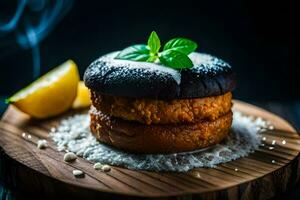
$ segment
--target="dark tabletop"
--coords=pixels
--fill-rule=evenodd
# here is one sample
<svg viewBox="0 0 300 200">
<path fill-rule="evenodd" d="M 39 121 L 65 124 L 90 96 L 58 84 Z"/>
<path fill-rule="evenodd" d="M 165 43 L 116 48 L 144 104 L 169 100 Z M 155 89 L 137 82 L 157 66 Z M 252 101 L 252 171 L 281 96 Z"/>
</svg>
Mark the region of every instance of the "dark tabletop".
<svg viewBox="0 0 300 200">
<path fill-rule="evenodd" d="M 295 127 L 298 132 L 300 131 L 300 102 L 281 102 L 272 101 L 268 102 L 249 102 L 255 105 L 259 106 L 276 114 L 282 117 L 288 121 Z M 10 187 L 4 183 L 0 176 L 0 198 L 3 199 L 23 199 L 23 195 L 15 189 Z M 276 199 L 300 199 L 300 183 L 298 183 L 295 188 L 291 188 L 283 194 L 275 198 Z M 5 110 L 7 106 L 4 102 L 5 97 L 0 97 L 0 115 L 2 115 Z"/>
</svg>

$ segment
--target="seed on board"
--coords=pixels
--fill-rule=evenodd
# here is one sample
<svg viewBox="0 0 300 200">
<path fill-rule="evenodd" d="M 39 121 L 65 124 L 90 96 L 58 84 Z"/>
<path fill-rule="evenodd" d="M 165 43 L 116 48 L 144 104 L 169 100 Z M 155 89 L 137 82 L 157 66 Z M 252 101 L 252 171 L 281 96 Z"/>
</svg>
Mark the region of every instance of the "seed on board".
<svg viewBox="0 0 300 200">
<path fill-rule="evenodd" d="M 109 172 L 111 169 L 112 168 L 108 165 L 103 165 L 101 169 L 103 172 Z"/>
<path fill-rule="evenodd" d="M 47 147 L 48 145 L 47 146 L 47 141 L 43 139 L 44 140 L 39 140 L 37 141 L 37 145 L 38 149 L 43 149 Z"/>
<path fill-rule="evenodd" d="M 198 171 L 195 175 L 197 178 L 201 178 L 201 176 L 199 172 Z"/>
<path fill-rule="evenodd" d="M 71 162 L 77 159 L 76 153 L 75 155 L 73 152 L 69 152 L 65 154 L 64 157 L 64 161 L 67 162 Z"/>
<path fill-rule="evenodd" d="M 80 170 L 75 169 L 74 171 L 73 169 L 73 175 L 76 177 L 83 177 L 84 175 L 84 173 Z"/>
<path fill-rule="evenodd" d="M 94 164 L 93 167 L 95 170 L 102 170 L 103 165 L 100 163 L 98 162 Z"/>
<path fill-rule="evenodd" d="M 201 178 L 201 176 L 199 172 L 197 171 L 191 171 L 191 175 L 196 178 Z"/>
</svg>

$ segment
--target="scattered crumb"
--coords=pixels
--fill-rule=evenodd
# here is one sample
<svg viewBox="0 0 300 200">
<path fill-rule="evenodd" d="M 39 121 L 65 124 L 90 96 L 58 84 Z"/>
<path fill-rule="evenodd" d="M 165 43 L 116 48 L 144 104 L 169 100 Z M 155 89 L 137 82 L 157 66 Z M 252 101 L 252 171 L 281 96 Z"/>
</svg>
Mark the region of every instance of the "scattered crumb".
<svg viewBox="0 0 300 200">
<path fill-rule="evenodd" d="M 282 144 L 285 145 L 286 143 L 285 139 L 284 141 L 283 139 Z"/>
<path fill-rule="evenodd" d="M 26 137 L 26 133 L 24 131 L 22 134 L 22 137 Z"/>
<path fill-rule="evenodd" d="M 30 134 L 27 136 L 29 140 L 30 138 L 31 140 L 32 136 Z"/>
<path fill-rule="evenodd" d="M 238 170 L 238 168 L 235 168 L 236 173 Z"/>
<path fill-rule="evenodd" d="M 42 140 L 38 140 L 37 143 L 37 147 L 40 149 L 45 149 L 48 145 L 47 146 L 47 141 L 43 139 Z"/>
<path fill-rule="evenodd" d="M 273 163 L 276 163 L 276 161 L 274 160 L 270 161 Z"/>
<path fill-rule="evenodd" d="M 94 164 L 93 167 L 95 170 L 101 170 L 103 166 L 100 162 L 98 162 Z"/>
<path fill-rule="evenodd" d="M 50 130 L 51 132 L 55 132 L 56 130 L 55 126 L 54 128 L 53 126 Z"/>
<path fill-rule="evenodd" d="M 75 155 L 73 152 L 69 152 L 65 154 L 64 157 L 64 161 L 67 162 L 71 162 L 77 159 L 76 153 Z"/>
<path fill-rule="evenodd" d="M 191 175 L 196 178 L 201 178 L 201 176 L 199 172 L 198 171 L 194 171 L 194 170 L 190 172 Z"/>
<path fill-rule="evenodd" d="M 276 143 L 276 141 L 274 139 L 272 142 L 272 145 L 275 145 Z"/>
<path fill-rule="evenodd" d="M 266 137 L 263 137 L 262 140 L 265 141 L 266 141 Z"/>
<path fill-rule="evenodd" d="M 84 175 L 84 173 L 80 170 L 76 170 L 78 169 L 74 170 L 73 171 L 73 175 L 76 177 L 83 177 Z"/>
<path fill-rule="evenodd" d="M 199 172 L 197 172 L 196 175 L 197 178 L 201 178 L 201 176 Z"/>
<path fill-rule="evenodd" d="M 269 150 L 273 150 L 275 148 L 273 147 L 269 147 Z"/>
<path fill-rule="evenodd" d="M 109 172 L 111 169 L 112 168 L 108 165 L 103 165 L 101 168 L 102 171 L 105 172 Z"/>
</svg>

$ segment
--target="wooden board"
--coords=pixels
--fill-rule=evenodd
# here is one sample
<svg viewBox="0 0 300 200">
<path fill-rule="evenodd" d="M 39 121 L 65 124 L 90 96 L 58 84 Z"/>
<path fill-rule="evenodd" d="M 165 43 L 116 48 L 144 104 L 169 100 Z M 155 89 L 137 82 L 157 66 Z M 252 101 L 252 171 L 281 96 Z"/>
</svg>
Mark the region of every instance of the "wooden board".
<svg viewBox="0 0 300 200">
<path fill-rule="evenodd" d="M 146 197 L 159 197 L 163 199 L 167 199 L 172 196 L 179 196 L 185 199 L 225 199 L 262 199 L 269 198 L 285 190 L 299 180 L 299 167 L 298 155 L 300 151 L 300 138 L 293 127 L 289 123 L 277 116 L 260 108 L 238 101 L 234 101 L 234 109 L 250 115 L 259 116 L 270 121 L 275 126 L 275 130 L 264 132 L 263 135 L 267 138 L 266 145 L 247 157 L 219 165 L 214 169 L 201 168 L 192 170 L 186 173 L 159 173 L 143 171 L 135 171 L 113 166 L 111 171 L 107 173 L 96 171 L 92 168 L 92 163 L 80 158 L 73 163 L 64 163 L 63 158 L 64 152 L 58 152 L 55 145 L 47 136 L 51 127 L 55 127 L 59 123 L 60 117 L 44 121 L 36 121 L 31 119 L 11 106 L 7 110 L 0 123 L 0 145 L 3 150 L 1 154 L 1 165 L 2 175 L 16 187 L 23 191 L 41 193 L 39 197 L 48 198 L 56 198 L 59 193 L 68 197 L 89 198 L 106 197 L 128 199 Z M 49 148 L 40 151 L 36 146 L 37 139 L 48 139 Z M 85 178 L 75 178 L 72 173 L 72 169 L 79 169 L 85 172 Z M 276 147 L 270 150 L 267 145 L 276 140 Z M 23 132 L 30 134 L 32 139 L 22 137 Z M 284 139 L 287 144 L 281 144 Z"/>
</svg>

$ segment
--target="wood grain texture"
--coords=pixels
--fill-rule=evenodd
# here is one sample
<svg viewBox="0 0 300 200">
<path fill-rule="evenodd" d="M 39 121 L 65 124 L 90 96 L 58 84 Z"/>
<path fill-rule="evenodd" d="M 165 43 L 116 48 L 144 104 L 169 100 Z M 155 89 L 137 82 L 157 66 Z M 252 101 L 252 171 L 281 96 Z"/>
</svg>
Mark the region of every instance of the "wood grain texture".
<svg viewBox="0 0 300 200">
<path fill-rule="evenodd" d="M 60 197 L 93 198 L 136 199 L 146 197 L 166 199 L 266 199 L 284 191 L 290 186 L 294 185 L 299 179 L 299 162 L 298 155 L 300 151 L 300 138 L 293 127 L 289 123 L 277 116 L 264 110 L 239 101 L 234 101 L 234 109 L 250 115 L 259 116 L 269 120 L 275 126 L 275 130 L 262 133 L 267 139 L 264 146 L 248 156 L 237 160 L 219 165 L 214 169 L 200 168 L 184 173 L 159 173 L 143 171 L 135 171 L 113 166 L 111 171 L 107 173 L 96 171 L 92 168 L 92 163 L 80 158 L 73 163 L 64 163 L 63 158 L 64 152 L 58 152 L 55 145 L 48 137 L 48 133 L 51 127 L 55 127 L 63 116 L 44 121 L 35 121 L 12 107 L 8 108 L 0 123 L 0 145 L 2 149 L 0 160 L 1 165 L 0 170 L 5 179 L 13 185 L 23 191 L 39 193 L 41 198 L 49 199 L 56 198 L 59 193 Z M 39 150 L 36 145 L 38 139 L 47 139 L 49 146 L 46 150 Z M 85 172 L 85 178 L 75 178 L 72 173 L 72 169 L 79 169 Z M 271 150 L 267 147 L 272 143 L 272 139 L 277 141 L 275 148 Z M 32 139 L 22 137 L 23 132 L 30 134 Z M 286 144 L 281 144 L 282 140 L 286 140 Z"/>
</svg>

